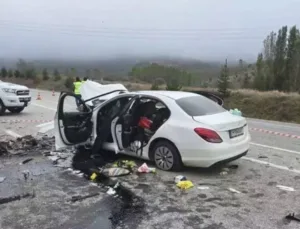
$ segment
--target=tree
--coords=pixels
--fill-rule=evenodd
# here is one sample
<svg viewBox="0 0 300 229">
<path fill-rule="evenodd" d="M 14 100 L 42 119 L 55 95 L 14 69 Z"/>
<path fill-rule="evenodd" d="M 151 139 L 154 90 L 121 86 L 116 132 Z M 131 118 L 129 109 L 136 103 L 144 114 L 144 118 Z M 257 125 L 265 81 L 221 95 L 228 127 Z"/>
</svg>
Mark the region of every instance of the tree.
<svg viewBox="0 0 300 229">
<path fill-rule="evenodd" d="M 36 72 L 34 68 L 32 67 L 30 68 L 29 68 L 26 70 L 24 75 L 26 79 L 33 79 L 33 81 L 36 77 Z"/>
<path fill-rule="evenodd" d="M 251 82 L 251 77 L 249 75 L 247 71 L 244 76 L 243 83 L 243 88 L 250 88 L 251 87 L 251 83 L 250 80 Z"/>
<path fill-rule="evenodd" d="M 43 77 L 44 82 L 45 81 L 49 80 L 49 76 L 48 72 L 46 68 L 44 68 L 42 73 Z"/>
<path fill-rule="evenodd" d="M 53 73 L 54 77 L 54 81 L 60 81 L 61 80 L 61 76 L 58 70 L 56 68 Z"/>
<path fill-rule="evenodd" d="M 17 78 L 21 77 L 21 74 L 19 70 L 15 70 L 14 72 L 14 76 Z"/>
<path fill-rule="evenodd" d="M 12 78 L 14 74 L 13 75 L 13 70 L 9 69 L 8 72 L 8 77 L 11 78 Z"/>
<path fill-rule="evenodd" d="M 253 84 L 253 87 L 258 90 L 264 90 L 265 88 L 265 84 L 266 84 L 264 76 L 263 67 L 263 55 L 264 54 L 260 53 L 257 58 L 256 65 L 256 73 Z"/>
<path fill-rule="evenodd" d="M 298 44 L 297 44 L 299 37 L 299 30 L 295 27 L 297 26 L 293 26 L 290 30 L 288 40 L 287 50 L 285 68 L 285 78 L 286 76 L 284 87 L 283 89 L 286 91 L 290 91 L 291 89 L 295 89 L 294 84 L 296 80 L 297 74 L 297 69 L 296 71 L 297 66 L 297 62 L 300 62 L 298 54 L 297 56 L 298 51 L 297 48 Z"/>
<path fill-rule="evenodd" d="M 228 97 L 230 93 L 228 87 L 229 89 L 229 72 L 227 62 L 227 58 L 224 65 L 222 68 L 220 75 L 218 79 L 218 90 L 220 94 L 221 94 L 223 98 Z"/>
<path fill-rule="evenodd" d="M 173 91 L 180 91 L 182 89 L 182 85 L 180 83 L 178 78 L 174 78 L 170 80 L 169 81 L 166 86 L 166 90 Z"/>
<path fill-rule="evenodd" d="M 69 76 L 70 77 L 66 77 L 68 78 L 66 79 L 64 84 L 66 88 L 72 90 L 73 86 L 73 77 Z"/>
<path fill-rule="evenodd" d="M 1 76 L 4 78 L 6 78 L 8 73 L 5 67 L 4 66 L 1 70 Z"/>
<path fill-rule="evenodd" d="M 274 88 L 278 90 L 282 90 L 284 89 L 284 85 L 286 85 L 285 70 L 286 47 L 287 43 L 287 26 L 284 26 L 279 30 L 276 43 L 275 53 L 274 68 L 273 67 L 274 73 Z"/>
</svg>

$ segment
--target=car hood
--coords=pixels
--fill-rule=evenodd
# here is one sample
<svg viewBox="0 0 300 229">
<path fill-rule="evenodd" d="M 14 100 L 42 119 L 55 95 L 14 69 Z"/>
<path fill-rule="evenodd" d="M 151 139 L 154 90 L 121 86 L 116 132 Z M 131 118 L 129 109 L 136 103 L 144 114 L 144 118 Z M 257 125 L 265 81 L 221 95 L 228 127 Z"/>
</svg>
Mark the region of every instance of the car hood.
<svg viewBox="0 0 300 229">
<path fill-rule="evenodd" d="M 105 84 L 105 85 L 92 81 L 88 80 L 84 82 L 80 88 L 80 92 L 83 100 L 87 100 L 97 96 L 103 94 L 115 91 L 115 90 L 119 90 L 128 91 L 124 85 L 122 84 Z M 106 100 L 111 98 L 119 94 L 119 92 L 114 92 L 116 93 L 112 93 L 105 96 L 101 96 L 101 97 L 97 99 L 101 100 Z M 88 105 L 93 105 L 92 101 L 88 102 L 87 101 Z"/>
<path fill-rule="evenodd" d="M 21 85 L 11 83 L 3 82 L 1 80 L 0 84 L 0 88 L 7 88 L 11 89 L 24 90 L 28 90 L 28 87 Z"/>
</svg>

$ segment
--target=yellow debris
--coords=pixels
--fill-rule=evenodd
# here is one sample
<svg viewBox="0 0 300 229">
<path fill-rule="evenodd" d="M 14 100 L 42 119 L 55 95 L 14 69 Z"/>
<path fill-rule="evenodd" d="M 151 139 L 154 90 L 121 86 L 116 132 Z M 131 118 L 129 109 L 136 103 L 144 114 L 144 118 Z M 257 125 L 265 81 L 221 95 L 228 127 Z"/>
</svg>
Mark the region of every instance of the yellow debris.
<svg viewBox="0 0 300 229">
<path fill-rule="evenodd" d="M 191 188 L 194 187 L 193 183 L 191 181 L 187 180 L 183 181 L 180 181 L 175 185 L 181 189 L 186 190 Z"/>
<path fill-rule="evenodd" d="M 97 177 L 97 174 L 95 173 L 93 173 L 90 177 L 90 178 L 93 182 Z"/>
</svg>

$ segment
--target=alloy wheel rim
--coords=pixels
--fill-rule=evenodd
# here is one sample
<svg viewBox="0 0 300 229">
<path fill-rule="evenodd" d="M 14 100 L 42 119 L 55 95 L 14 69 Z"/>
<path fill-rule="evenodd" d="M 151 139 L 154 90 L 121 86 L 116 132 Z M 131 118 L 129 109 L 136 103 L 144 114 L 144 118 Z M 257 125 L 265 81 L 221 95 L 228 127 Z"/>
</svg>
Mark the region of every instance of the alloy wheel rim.
<svg viewBox="0 0 300 229">
<path fill-rule="evenodd" d="M 173 166 L 174 162 L 174 158 L 172 153 L 167 147 L 163 146 L 159 147 L 155 150 L 154 157 L 155 162 L 158 167 L 163 170 L 170 170 Z"/>
</svg>

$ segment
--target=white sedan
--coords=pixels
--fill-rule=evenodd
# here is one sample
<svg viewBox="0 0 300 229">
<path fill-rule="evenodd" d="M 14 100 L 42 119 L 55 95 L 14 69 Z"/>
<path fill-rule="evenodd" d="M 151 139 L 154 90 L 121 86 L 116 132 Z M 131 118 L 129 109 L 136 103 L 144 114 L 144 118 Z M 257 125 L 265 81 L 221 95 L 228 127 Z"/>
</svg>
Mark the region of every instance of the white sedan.
<svg viewBox="0 0 300 229">
<path fill-rule="evenodd" d="M 97 97 L 100 102 L 92 108 L 88 105 L 91 101 L 95 101 L 96 96 L 80 103 L 82 103 L 80 111 L 75 109 L 75 94 L 62 92 L 59 99 L 58 109 L 55 119 L 55 131 L 56 149 L 80 145 L 91 145 L 98 151 L 105 150 L 114 153 L 120 153 L 153 161 L 160 170 L 180 170 L 183 165 L 194 167 L 209 167 L 218 163 L 233 161 L 247 154 L 249 148 L 250 136 L 245 118 L 233 115 L 215 102 L 203 96 L 194 93 L 178 91 L 143 91 L 131 92 L 121 89 L 119 90 L 111 90 Z M 105 101 L 100 99 L 106 97 Z"/>
</svg>

